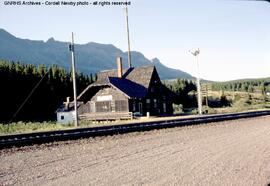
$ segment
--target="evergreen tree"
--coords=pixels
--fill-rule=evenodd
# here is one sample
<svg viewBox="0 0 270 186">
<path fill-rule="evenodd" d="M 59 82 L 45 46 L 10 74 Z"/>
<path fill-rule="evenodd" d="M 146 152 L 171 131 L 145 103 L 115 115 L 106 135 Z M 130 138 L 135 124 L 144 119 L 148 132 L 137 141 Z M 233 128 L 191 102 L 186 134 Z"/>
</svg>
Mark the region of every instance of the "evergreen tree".
<svg viewBox="0 0 270 186">
<path fill-rule="evenodd" d="M 31 121 L 38 120 L 55 120 L 55 111 L 67 97 L 73 95 L 72 89 L 73 90 L 70 72 L 66 72 L 66 70 L 55 65 L 47 68 L 44 64 L 38 66 L 30 64 L 28 65 L 17 62 L 11 62 L 0 60 L 0 83 L 2 88 L 0 92 L 0 95 L 2 99 L 0 110 L 0 122 L 8 122 L 32 90 L 43 77 L 44 78 L 39 85 L 30 98 L 19 113 L 14 120 L 27 120 Z M 80 91 L 93 82 L 89 77 L 83 74 L 79 74 L 77 80 Z"/>
</svg>

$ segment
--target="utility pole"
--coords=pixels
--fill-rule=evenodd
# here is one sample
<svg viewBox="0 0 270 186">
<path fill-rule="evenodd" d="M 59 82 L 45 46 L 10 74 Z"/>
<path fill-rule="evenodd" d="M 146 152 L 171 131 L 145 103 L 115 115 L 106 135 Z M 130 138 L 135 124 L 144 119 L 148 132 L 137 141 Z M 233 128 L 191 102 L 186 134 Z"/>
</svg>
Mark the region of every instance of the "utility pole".
<svg viewBox="0 0 270 186">
<path fill-rule="evenodd" d="M 126 5 L 125 9 L 126 17 L 126 28 L 127 32 L 128 46 L 128 65 L 130 69 L 132 67 L 131 58 L 130 45 L 129 30 L 128 14 L 128 9 Z"/>
<path fill-rule="evenodd" d="M 201 90 L 199 72 L 199 67 L 198 56 L 200 52 L 199 48 L 193 52 L 191 50 L 190 52 L 195 58 L 195 60 L 197 64 L 197 91 L 198 107 L 198 114 L 201 115 L 202 115 L 202 103 Z"/>
<path fill-rule="evenodd" d="M 74 104 L 75 118 L 75 127 L 79 126 L 78 125 L 78 119 L 77 102 L 77 95 L 76 80 L 75 63 L 74 46 L 74 35 L 72 31 L 72 36 L 71 43 L 69 47 L 71 52 L 72 67 L 72 71 L 73 85 L 74 100 Z"/>
</svg>

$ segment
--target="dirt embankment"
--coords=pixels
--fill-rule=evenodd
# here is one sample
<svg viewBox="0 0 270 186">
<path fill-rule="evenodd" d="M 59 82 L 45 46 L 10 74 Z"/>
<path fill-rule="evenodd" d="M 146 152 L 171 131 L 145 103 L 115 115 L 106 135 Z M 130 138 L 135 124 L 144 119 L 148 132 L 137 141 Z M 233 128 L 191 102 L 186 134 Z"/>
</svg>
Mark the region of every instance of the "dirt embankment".
<svg viewBox="0 0 270 186">
<path fill-rule="evenodd" d="M 169 129 L 165 129 L 147 132 L 129 134 L 80 140 L 71 142 L 62 142 L 39 146 L 27 147 L 19 149 L 7 150 L 0 151 L 0 185 L 144 185 L 248 185 L 266 185 L 270 183 L 270 116 L 201 125 Z"/>
</svg>

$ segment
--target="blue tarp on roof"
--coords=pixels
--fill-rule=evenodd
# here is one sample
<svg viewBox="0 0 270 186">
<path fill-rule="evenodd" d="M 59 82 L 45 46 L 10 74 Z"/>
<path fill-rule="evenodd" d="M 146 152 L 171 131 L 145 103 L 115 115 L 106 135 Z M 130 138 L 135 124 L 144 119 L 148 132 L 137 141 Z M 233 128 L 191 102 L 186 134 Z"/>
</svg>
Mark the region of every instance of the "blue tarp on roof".
<svg viewBox="0 0 270 186">
<path fill-rule="evenodd" d="M 134 82 L 130 81 L 131 80 L 121 78 L 113 77 L 109 77 L 109 82 L 114 86 L 127 95 L 132 98 L 141 98 L 145 97 L 147 93 L 147 89 L 143 86 Z"/>
</svg>

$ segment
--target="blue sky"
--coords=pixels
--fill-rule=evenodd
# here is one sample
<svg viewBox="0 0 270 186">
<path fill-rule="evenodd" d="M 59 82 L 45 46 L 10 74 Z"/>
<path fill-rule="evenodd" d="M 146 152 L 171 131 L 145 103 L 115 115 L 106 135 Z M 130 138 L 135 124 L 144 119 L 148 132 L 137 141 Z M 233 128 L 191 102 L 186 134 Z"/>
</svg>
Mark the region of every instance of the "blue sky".
<svg viewBox="0 0 270 186">
<path fill-rule="evenodd" d="M 170 67 L 182 70 L 196 76 L 196 65 L 191 54 L 187 51 L 198 47 L 202 50 L 199 57 L 200 67 L 200 74 L 202 78 L 221 81 L 244 78 L 270 77 L 270 3 L 259 1 L 213 0 L 132 0 L 129 9 L 131 48 L 133 50 L 142 52 L 149 59 L 156 57 L 160 59 L 162 63 Z M 125 16 L 123 7 L 119 6 L 84 6 L 80 7 L 48 6 L 6 6 L 1 0 L 0 9 L 0 27 L 5 29 L 18 37 L 45 41 L 51 37 L 61 41 L 69 41 L 71 31 L 75 32 L 75 41 L 82 44 L 88 42 L 109 43 L 114 45 L 124 51 L 127 51 L 127 42 L 125 30 Z"/>
</svg>

